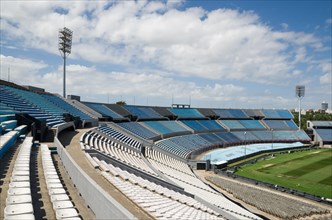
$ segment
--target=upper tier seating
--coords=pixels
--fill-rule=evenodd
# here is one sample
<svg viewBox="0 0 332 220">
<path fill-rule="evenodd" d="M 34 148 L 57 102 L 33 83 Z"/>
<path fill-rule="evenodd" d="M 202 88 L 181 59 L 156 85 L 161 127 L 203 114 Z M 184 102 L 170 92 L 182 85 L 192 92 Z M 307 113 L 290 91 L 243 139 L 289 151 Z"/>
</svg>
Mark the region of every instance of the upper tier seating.
<svg viewBox="0 0 332 220">
<path fill-rule="evenodd" d="M 190 128 L 195 131 L 206 131 L 204 132 L 211 131 L 221 131 L 225 130 L 217 121 L 211 120 L 181 120 L 181 122 Z"/>
<path fill-rule="evenodd" d="M 231 130 L 244 130 L 245 128 L 246 127 L 242 124 L 241 124 L 239 120 L 221 120 L 222 125 L 223 124 Z"/>
<path fill-rule="evenodd" d="M 213 145 L 212 143 L 198 135 L 194 134 L 195 135 L 187 135 L 174 137 L 162 140 L 163 141 L 156 142 L 156 146 L 157 146 L 162 149 L 178 156 L 186 159 L 189 157 L 190 153 L 196 150 L 207 148 Z"/>
<path fill-rule="evenodd" d="M 30 91 L 18 89 L 10 87 L 7 87 L 7 89 L 19 96 L 23 97 L 22 98 L 27 100 L 34 105 L 55 116 L 57 116 L 62 117 L 64 113 L 68 113 L 68 112 L 46 99 L 41 96 L 41 95 Z"/>
<path fill-rule="evenodd" d="M 134 116 L 135 116 L 139 119 L 160 119 L 165 118 L 162 116 L 153 109 L 152 107 L 136 106 L 125 105 L 124 108 L 128 111 Z"/>
<path fill-rule="evenodd" d="M 262 121 L 271 129 L 278 130 L 285 130 L 294 129 L 298 129 L 298 128 L 295 123 L 291 120 L 270 120 L 266 119 Z"/>
<path fill-rule="evenodd" d="M 265 116 L 262 112 L 261 110 L 257 109 L 244 109 L 243 112 L 244 110 L 245 114 L 252 118 L 264 118 Z"/>
<path fill-rule="evenodd" d="M 249 142 L 255 142 L 259 141 L 259 138 L 258 137 L 254 135 L 252 131 L 244 131 L 246 132 L 240 131 L 235 131 L 231 133 L 236 136 L 239 139 L 245 144 Z"/>
<path fill-rule="evenodd" d="M 326 144 L 330 145 L 332 142 L 332 121 L 308 121 L 308 128 L 314 131 L 315 136 L 315 140 L 317 141 L 321 144 Z"/>
<path fill-rule="evenodd" d="M 261 110 L 264 115 L 266 119 L 293 119 L 293 115 L 287 110 L 276 110 L 265 109 Z"/>
<path fill-rule="evenodd" d="M 228 127 L 231 130 L 264 130 L 266 129 L 262 123 L 258 120 L 221 120 L 221 123 Z"/>
<path fill-rule="evenodd" d="M 219 118 L 219 117 L 213 109 L 203 108 L 197 108 L 198 111 L 203 115 L 208 118 L 215 119 Z"/>
<path fill-rule="evenodd" d="M 215 145 L 219 145 L 223 143 L 225 141 L 222 139 L 214 133 L 202 133 L 204 134 L 199 134 L 197 135 L 204 139 L 211 143 L 211 144 Z"/>
<path fill-rule="evenodd" d="M 258 120 L 239 120 L 239 121 L 246 129 L 251 130 L 261 129 L 265 130 L 266 129 L 262 123 Z"/>
<path fill-rule="evenodd" d="M 240 143 L 241 141 L 241 139 L 240 139 L 232 133 L 216 132 L 218 133 L 215 133 L 218 137 L 222 139 L 224 143 L 232 144 L 233 143 Z"/>
<path fill-rule="evenodd" d="M 103 104 L 97 103 L 92 103 L 84 102 L 84 104 L 101 114 L 102 114 L 103 117 L 109 117 L 113 119 L 114 120 L 121 120 L 125 119 L 124 117 L 113 111 L 109 108 Z"/>
<path fill-rule="evenodd" d="M 233 119 L 237 118 L 239 119 L 243 119 L 248 118 L 248 116 L 243 110 L 237 109 L 214 109 L 213 111 L 222 119 L 232 118 Z"/>
<path fill-rule="evenodd" d="M 165 135 L 177 133 L 183 132 L 184 133 L 190 133 L 190 132 L 178 123 L 175 121 L 148 121 L 146 122 L 142 122 L 142 124 L 143 124 L 154 130 L 156 132 L 160 134 Z"/>
<path fill-rule="evenodd" d="M 89 120 L 93 119 L 93 118 L 78 109 L 61 98 L 57 96 L 53 95 L 43 94 L 42 96 L 52 102 L 56 105 L 66 110 L 67 112 L 76 117 L 80 117 L 81 120 Z"/>
<path fill-rule="evenodd" d="M 317 133 L 322 140 L 322 141 L 327 142 L 332 142 L 332 129 L 328 128 L 324 129 L 315 129 Z"/>
<path fill-rule="evenodd" d="M 8 86 L 0 85 L 0 102 L 5 104 L 18 112 L 26 113 L 38 120 L 45 120 L 47 126 L 52 127 L 64 123 L 63 118 L 63 113 L 68 113 L 62 109 L 61 109 L 38 94 L 30 91 L 13 88 Z"/>
<path fill-rule="evenodd" d="M 286 123 L 290 129 L 298 129 L 298 127 L 293 120 L 285 120 Z"/>
<path fill-rule="evenodd" d="M 172 118 L 173 118 L 176 116 L 165 107 L 152 107 L 154 110 L 155 111 L 159 114 L 165 117 Z"/>
<path fill-rule="evenodd" d="M 174 115 L 178 116 L 178 119 L 203 119 L 206 117 L 200 113 L 197 109 L 191 108 L 169 108 L 168 110 L 172 112 Z"/>
<path fill-rule="evenodd" d="M 191 129 L 195 131 L 208 131 L 208 129 L 196 120 L 182 120 L 181 123 L 182 123 Z"/>
<path fill-rule="evenodd" d="M 216 121 L 214 120 L 199 120 L 199 123 L 203 125 L 205 127 L 209 129 L 207 130 L 214 131 L 224 131 L 225 129 L 223 126 Z"/>
<path fill-rule="evenodd" d="M 122 116 L 123 117 L 128 117 L 132 114 L 125 109 L 125 107 L 124 109 L 122 105 L 114 104 L 104 104 L 114 112 Z"/>
<path fill-rule="evenodd" d="M 139 123 L 137 122 L 125 122 L 124 123 L 120 123 L 116 124 L 118 125 L 130 132 L 144 139 L 149 139 L 154 137 L 159 136 L 158 134 L 148 129 Z"/>
</svg>

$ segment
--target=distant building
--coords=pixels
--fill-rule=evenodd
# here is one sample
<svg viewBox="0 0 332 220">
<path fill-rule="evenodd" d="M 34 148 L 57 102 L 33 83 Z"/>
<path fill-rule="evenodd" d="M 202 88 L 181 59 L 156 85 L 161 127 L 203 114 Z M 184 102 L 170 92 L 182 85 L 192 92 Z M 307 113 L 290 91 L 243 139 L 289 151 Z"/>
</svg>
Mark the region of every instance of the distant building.
<svg viewBox="0 0 332 220">
<path fill-rule="evenodd" d="M 328 109 L 328 102 L 327 104 L 324 100 L 321 104 L 321 109 L 325 111 Z"/>
</svg>

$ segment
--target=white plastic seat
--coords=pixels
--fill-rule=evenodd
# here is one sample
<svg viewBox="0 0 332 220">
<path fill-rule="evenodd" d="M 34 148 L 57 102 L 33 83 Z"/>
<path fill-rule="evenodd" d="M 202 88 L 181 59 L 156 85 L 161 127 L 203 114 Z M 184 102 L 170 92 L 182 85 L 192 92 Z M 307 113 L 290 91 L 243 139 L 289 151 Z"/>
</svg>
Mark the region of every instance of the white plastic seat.
<svg viewBox="0 0 332 220">
<path fill-rule="evenodd" d="M 72 202 L 70 201 L 56 201 L 54 202 L 53 203 L 53 208 L 54 210 L 63 209 L 73 208 L 74 207 Z"/>
<path fill-rule="evenodd" d="M 53 178 L 55 179 L 47 179 L 46 182 L 47 184 L 56 183 L 61 183 L 60 179 L 59 179 Z"/>
<path fill-rule="evenodd" d="M 14 215 L 31 214 L 33 214 L 33 207 L 31 203 L 26 203 L 24 204 L 18 204 L 10 205 L 6 206 L 4 210 L 4 215 L 6 219 L 7 216 Z"/>
<path fill-rule="evenodd" d="M 13 170 L 12 175 L 13 176 L 29 176 L 30 174 L 30 172 L 29 171 L 25 171 Z"/>
<path fill-rule="evenodd" d="M 22 181 L 20 182 L 12 182 L 9 184 L 9 188 L 30 188 L 30 182 L 26 181 Z"/>
<path fill-rule="evenodd" d="M 9 188 L 8 191 L 8 195 L 6 196 L 22 195 L 31 195 L 31 191 L 30 188 Z"/>
<path fill-rule="evenodd" d="M 14 168 L 17 167 L 27 167 L 29 166 L 23 163 L 15 163 Z"/>
<path fill-rule="evenodd" d="M 28 171 L 31 169 L 27 166 L 15 166 L 13 170 L 16 171 Z"/>
<path fill-rule="evenodd" d="M 56 210 L 56 217 L 58 220 L 63 219 L 71 218 L 74 217 L 78 217 L 78 214 L 76 210 L 77 209 L 71 208 L 67 209 L 60 209 Z"/>
<path fill-rule="evenodd" d="M 51 197 L 51 201 L 52 203 L 58 201 L 70 201 L 69 196 L 66 194 L 57 194 L 49 196 Z"/>
<path fill-rule="evenodd" d="M 58 189 L 50 189 L 48 190 L 50 197 L 51 195 L 62 194 L 66 194 L 66 191 L 62 188 Z"/>
<path fill-rule="evenodd" d="M 47 188 L 50 189 L 59 189 L 63 188 L 63 185 L 60 183 L 49 183 L 48 185 L 47 183 Z"/>
<path fill-rule="evenodd" d="M 45 176 L 46 180 L 46 181 L 50 179 L 59 179 L 59 177 L 60 176 L 56 175 L 51 174 L 53 175 L 49 174 L 51 175 L 47 175 Z"/>
<path fill-rule="evenodd" d="M 35 218 L 33 214 L 23 214 L 21 215 L 13 215 L 5 216 L 4 220 L 35 220 Z"/>
<path fill-rule="evenodd" d="M 45 176 L 52 175 L 58 175 L 57 172 L 53 171 L 47 171 L 45 172 L 44 170 L 44 174 Z"/>
<path fill-rule="evenodd" d="M 48 169 L 52 168 L 55 169 L 54 164 L 52 163 L 43 163 L 43 167 L 44 169 Z"/>
<path fill-rule="evenodd" d="M 65 220 L 83 220 L 79 217 L 71 217 L 69 218 L 65 218 Z"/>
<path fill-rule="evenodd" d="M 44 166 L 43 170 L 44 168 L 44 172 L 48 173 L 53 172 L 57 173 L 55 168 L 54 167 L 52 168 L 45 168 Z"/>
<path fill-rule="evenodd" d="M 20 195 L 16 196 L 11 196 L 7 197 L 6 201 L 6 205 L 15 204 L 28 203 L 32 203 L 32 200 L 31 195 Z"/>
<path fill-rule="evenodd" d="M 11 178 L 11 182 L 19 182 L 24 181 L 22 182 L 26 181 L 30 181 L 30 177 L 28 176 L 12 176 Z"/>
<path fill-rule="evenodd" d="M 19 162 L 24 163 L 30 163 L 30 158 L 27 158 L 23 157 L 21 158 L 17 158 L 15 162 L 15 163 Z"/>
<path fill-rule="evenodd" d="M 30 165 L 30 161 L 15 161 L 15 166 L 20 165 L 29 166 Z"/>
<path fill-rule="evenodd" d="M 19 159 L 29 159 L 30 161 L 30 153 L 24 152 L 20 153 L 19 153 L 17 157 Z"/>
</svg>

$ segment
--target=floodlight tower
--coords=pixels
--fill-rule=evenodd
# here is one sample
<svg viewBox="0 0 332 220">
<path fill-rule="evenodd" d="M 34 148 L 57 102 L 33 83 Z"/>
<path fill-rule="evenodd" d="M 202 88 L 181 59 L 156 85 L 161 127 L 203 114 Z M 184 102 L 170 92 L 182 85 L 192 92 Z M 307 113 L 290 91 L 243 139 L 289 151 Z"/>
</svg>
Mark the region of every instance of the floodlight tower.
<svg viewBox="0 0 332 220">
<path fill-rule="evenodd" d="M 244 135 L 245 140 L 243 141 L 245 141 L 244 144 L 245 144 L 244 153 L 245 155 L 244 155 L 246 159 L 246 156 L 247 152 L 246 154 L 247 141 L 247 137 L 246 139 L 247 132 L 245 130 Z"/>
<path fill-rule="evenodd" d="M 297 85 L 296 88 L 296 96 L 298 100 L 299 104 L 299 115 L 298 119 L 299 117 L 298 121 L 299 119 L 299 131 L 301 128 L 301 101 L 303 98 L 305 94 L 305 86 L 303 85 Z"/>
<path fill-rule="evenodd" d="M 63 58 L 64 62 L 63 63 L 63 97 L 66 98 L 66 57 L 71 53 L 72 39 L 73 32 L 69 29 L 65 27 L 64 28 L 59 30 L 59 39 L 58 46 L 60 53 Z"/>
</svg>

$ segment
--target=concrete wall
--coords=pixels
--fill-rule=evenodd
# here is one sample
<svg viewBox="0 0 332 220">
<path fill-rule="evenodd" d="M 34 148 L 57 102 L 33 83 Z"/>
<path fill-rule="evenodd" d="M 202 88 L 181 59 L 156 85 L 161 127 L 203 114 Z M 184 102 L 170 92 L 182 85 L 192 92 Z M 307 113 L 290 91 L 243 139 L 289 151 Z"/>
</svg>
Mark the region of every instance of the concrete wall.
<svg viewBox="0 0 332 220">
<path fill-rule="evenodd" d="M 112 219 L 116 220 L 121 219 L 136 219 L 133 215 L 113 198 L 82 170 L 71 157 L 66 150 L 59 141 L 57 137 L 54 138 L 54 144 L 57 148 L 58 153 L 62 161 L 64 166 L 76 187 L 79 192 L 87 204 L 95 214 L 96 219 Z"/>
</svg>

